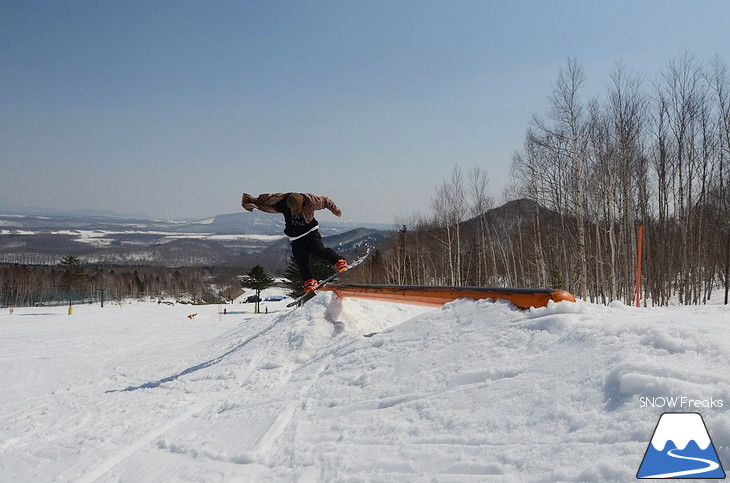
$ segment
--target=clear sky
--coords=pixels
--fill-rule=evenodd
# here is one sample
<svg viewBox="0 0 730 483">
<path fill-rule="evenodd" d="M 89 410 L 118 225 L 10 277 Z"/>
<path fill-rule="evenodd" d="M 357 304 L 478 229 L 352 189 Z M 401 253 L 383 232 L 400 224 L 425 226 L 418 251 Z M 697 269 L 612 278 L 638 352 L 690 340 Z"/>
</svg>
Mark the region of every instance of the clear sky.
<svg viewBox="0 0 730 483">
<path fill-rule="evenodd" d="M 301 191 L 331 196 L 343 210 L 343 218 L 363 222 L 393 222 L 395 216 L 429 212 L 435 188 L 457 163 L 465 172 L 478 165 L 490 173 L 492 194 L 498 198 L 507 182 L 512 153 L 521 147 L 531 115 L 547 112 L 547 99 L 568 56 L 576 57 L 586 70 L 588 91 L 602 92 L 617 60 L 651 80 L 672 60 L 688 49 L 702 64 L 716 54 L 730 64 L 730 2 L 723 0 L 555 0 L 515 1 L 418 0 L 314 1 L 242 0 L 237 1 L 143 0 L 0 0 L 0 204 L 62 209 L 100 209 L 176 218 L 198 218 L 239 211 L 241 192 Z"/>
</svg>

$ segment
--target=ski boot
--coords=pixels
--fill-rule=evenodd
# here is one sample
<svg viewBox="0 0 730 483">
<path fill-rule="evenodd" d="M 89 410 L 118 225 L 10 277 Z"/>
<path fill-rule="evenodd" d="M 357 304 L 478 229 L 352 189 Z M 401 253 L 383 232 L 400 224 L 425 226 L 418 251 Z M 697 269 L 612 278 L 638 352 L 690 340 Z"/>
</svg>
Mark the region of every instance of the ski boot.
<svg viewBox="0 0 730 483">
<path fill-rule="evenodd" d="M 304 282 L 304 286 L 303 286 L 305 294 L 306 293 L 311 293 L 319 287 L 319 285 L 316 279 L 312 278 Z"/>
<path fill-rule="evenodd" d="M 334 265 L 335 270 L 339 273 L 342 273 L 346 271 L 350 268 L 345 259 L 339 259 Z"/>
</svg>

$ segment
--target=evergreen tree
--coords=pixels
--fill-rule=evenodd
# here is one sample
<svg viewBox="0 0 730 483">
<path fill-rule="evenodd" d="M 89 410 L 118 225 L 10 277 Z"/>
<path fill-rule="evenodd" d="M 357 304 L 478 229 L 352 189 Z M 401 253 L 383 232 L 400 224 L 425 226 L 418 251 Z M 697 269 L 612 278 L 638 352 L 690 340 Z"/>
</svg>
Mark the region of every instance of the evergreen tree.
<svg viewBox="0 0 730 483">
<path fill-rule="evenodd" d="M 256 265 L 245 275 L 241 279 L 241 283 L 242 287 L 252 289 L 256 291 L 256 302 L 255 312 L 258 313 L 259 311 L 260 295 L 261 291 L 269 287 L 274 283 L 274 279 L 267 275 L 261 265 Z"/>
<path fill-rule="evenodd" d="M 71 293 L 81 290 L 84 284 L 88 279 L 87 274 L 81 266 L 80 261 L 77 257 L 70 255 L 65 257 L 60 261 L 59 266 L 62 272 L 60 283 L 61 290 L 67 292 L 69 297 L 69 305 L 71 302 Z"/>
</svg>

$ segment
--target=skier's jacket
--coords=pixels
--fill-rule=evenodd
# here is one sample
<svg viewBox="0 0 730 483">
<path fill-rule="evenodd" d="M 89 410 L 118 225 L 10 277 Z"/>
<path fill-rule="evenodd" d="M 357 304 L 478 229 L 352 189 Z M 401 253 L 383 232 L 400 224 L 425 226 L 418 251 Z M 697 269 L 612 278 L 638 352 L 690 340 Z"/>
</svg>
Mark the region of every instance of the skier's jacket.
<svg viewBox="0 0 730 483">
<path fill-rule="evenodd" d="M 242 197 L 242 206 L 246 211 L 253 211 L 255 208 L 268 213 L 280 213 L 284 214 L 286 225 L 284 232 L 292 239 L 298 238 L 316 229 L 318 225 L 317 221 L 314 217 L 314 212 L 323 209 L 328 209 L 337 216 L 341 216 L 341 211 L 333 201 L 329 197 L 315 195 L 308 193 L 301 193 L 303 197 L 302 212 L 300 215 L 292 215 L 286 204 L 286 199 L 291 193 L 262 194 L 255 198 L 245 192 Z"/>
</svg>

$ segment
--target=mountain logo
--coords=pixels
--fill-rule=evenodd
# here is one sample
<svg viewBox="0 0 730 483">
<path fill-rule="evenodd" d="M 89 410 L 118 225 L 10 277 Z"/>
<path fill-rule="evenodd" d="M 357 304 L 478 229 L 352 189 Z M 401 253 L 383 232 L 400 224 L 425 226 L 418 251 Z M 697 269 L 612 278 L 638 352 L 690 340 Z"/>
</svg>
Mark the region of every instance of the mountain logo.
<svg viewBox="0 0 730 483">
<path fill-rule="evenodd" d="M 726 475 L 720 462 L 701 415 L 697 413 L 664 413 L 660 417 L 637 474 L 637 479 L 660 479 L 681 478 L 724 479 Z"/>
</svg>

